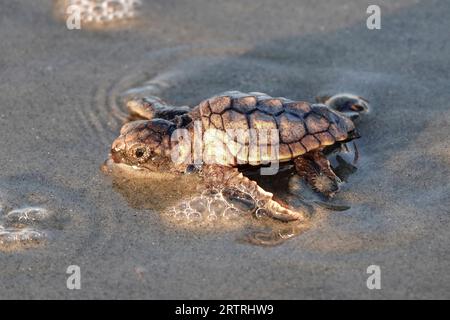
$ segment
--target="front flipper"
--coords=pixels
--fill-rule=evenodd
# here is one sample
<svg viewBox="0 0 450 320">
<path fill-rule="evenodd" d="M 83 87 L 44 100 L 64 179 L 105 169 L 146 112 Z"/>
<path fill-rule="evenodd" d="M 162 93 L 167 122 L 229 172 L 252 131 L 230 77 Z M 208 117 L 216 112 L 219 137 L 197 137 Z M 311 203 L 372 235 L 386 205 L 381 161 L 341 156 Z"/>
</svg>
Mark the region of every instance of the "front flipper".
<svg viewBox="0 0 450 320">
<path fill-rule="evenodd" d="M 356 95 L 350 94 L 343 93 L 330 96 L 322 96 L 316 97 L 316 102 L 324 104 L 335 110 L 343 113 L 353 120 L 357 119 L 363 114 L 367 113 L 370 109 L 369 101 L 362 97 Z"/>
<path fill-rule="evenodd" d="M 216 165 L 212 165 L 203 167 L 203 174 L 208 186 L 216 188 L 220 186 L 237 189 L 244 193 L 248 194 L 256 201 L 255 214 L 262 214 L 283 221 L 305 220 L 306 216 L 304 212 L 288 208 L 286 205 L 282 205 L 273 199 L 273 194 L 262 189 L 256 182 L 249 179 L 235 168 Z"/>
<path fill-rule="evenodd" d="M 127 106 L 130 116 L 130 120 L 149 120 L 157 118 L 168 120 L 173 120 L 177 116 L 183 115 L 189 112 L 190 108 L 186 106 L 177 107 L 169 105 L 159 98 L 152 96 L 148 96 L 150 97 L 132 99 L 127 102 Z"/>
<path fill-rule="evenodd" d="M 328 160 L 321 151 L 313 151 L 295 159 L 294 164 L 297 172 L 300 177 L 304 178 L 309 185 L 316 191 L 323 194 L 328 197 L 333 197 L 339 190 L 340 179 L 333 171 Z"/>
</svg>

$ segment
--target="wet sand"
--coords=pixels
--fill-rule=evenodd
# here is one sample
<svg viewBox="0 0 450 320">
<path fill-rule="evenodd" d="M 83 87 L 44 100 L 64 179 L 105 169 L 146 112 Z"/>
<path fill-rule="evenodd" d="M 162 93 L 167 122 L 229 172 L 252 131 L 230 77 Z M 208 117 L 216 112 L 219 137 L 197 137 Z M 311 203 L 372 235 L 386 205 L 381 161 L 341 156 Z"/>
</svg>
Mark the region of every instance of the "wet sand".
<svg viewBox="0 0 450 320">
<path fill-rule="evenodd" d="M 382 1 L 382 29 L 371 31 L 366 28 L 366 9 L 369 4 L 362 1 L 308 1 L 301 5 L 296 1 L 263 1 L 249 5 L 235 1 L 144 1 L 137 22 L 117 28 L 67 30 L 64 22 L 54 17 L 53 1 L 0 1 L 0 151 L 0 204 L 2 219 L 13 211 L 30 207 L 40 208 L 43 217 L 32 221 L 16 221 L 13 226 L 33 228 L 46 233 L 46 240 L 27 247 L 9 246 L 0 252 L 0 298 L 175 298 L 339 299 L 344 298 L 450 298 L 450 232 L 450 150 L 449 79 L 450 65 L 449 4 L 445 1 L 399 1 L 394 5 Z M 371 100 L 372 112 L 357 125 L 362 136 L 358 142 L 360 158 L 357 170 L 334 201 L 352 206 L 348 211 L 317 214 L 307 231 L 279 246 L 265 247 L 251 245 L 237 241 L 240 229 L 196 231 L 168 225 L 157 212 L 144 205 L 132 203 L 100 169 L 124 118 L 123 101 L 131 94 L 157 94 L 174 104 L 193 105 L 216 93 L 231 89 L 266 92 L 272 95 L 311 101 L 318 95 L 345 91 L 359 94 Z M 66 289 L 66 267 L 79 264 L 82 274 L 82 290 Z M 382 272 L 382 289 L 370 291 L 366 288 L 367 266 L 380 265 Z"/>
</svg>

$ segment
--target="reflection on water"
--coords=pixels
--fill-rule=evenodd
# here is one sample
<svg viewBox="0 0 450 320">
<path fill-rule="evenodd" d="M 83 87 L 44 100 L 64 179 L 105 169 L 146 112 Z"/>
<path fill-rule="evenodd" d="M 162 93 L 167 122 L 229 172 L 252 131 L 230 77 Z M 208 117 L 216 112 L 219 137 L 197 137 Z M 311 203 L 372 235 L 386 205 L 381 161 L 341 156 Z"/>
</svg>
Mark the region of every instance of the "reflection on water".
<svg viewBox="0 0 450 320">
<path fill-rule="evenodd" d="M 256 214 L 256 200 L 250 195 L 234 188 L 207 189 L 198 175 L 178 175 L 161 172 L 149 172 L 133 169 L 125 165 L 118 165 L 109 160 L 103 165 L 102 170 L 111 176 L 113 189 L 121 194 L 134 209 L 147 209 L 158 213 L 162 221 L 173 227 L 198 232 L 223 232 L 240 230 L 241 235 L 237 238 L 241 242 L 266 246 L 278 245 L 306 231 L 311 226 L 310 222 L 294 222 L 286 223 Z M 348 207 L 330 204 L 321 205 L 317 194 L 300 192 L 297 185 L 302 185 L 302 181 L 294 173 L 291 167 L 285 167 L 277 176 L 255 176 L 255 171 L 243 171 L 246 175 L 255 180 L 269 191 L 273 192 L 277 198 L 301 209 L 313 216 L 324 209 L 338 211 L 348 209 Z M 306 190 L 307 186 L 303 186 L 300 190 Z"/>
<path fill-rule="evenodd" d="M 262 246 L 274 246 L 283 244 L 286 241 L 301 234 L 309 229 L 311 226 L 305 223 L 294 222 L 289 223 L 274 225 L 258 230 L 252 230 L 245 235 L 241 240 L 241 242 Z"/>
<path fill-rule="evenodd" d="M 195 175 L 176 175 L 171 173 L 161 172 L 154 172 L 150 174 L 144 171 L 133 169 L 125 165 L 115 164 L 109 160 L 102 165 L 102 171 L 113 178 L 112 183 L 113 189 L 123 195 L 128 202 L 133 208 L 142 209 L 150 209 L 158 211 L 162 211 L 177 204 L 181 199 L 185 199 L 201 191 L 202 185 L 200 178 Z"/>
<path fill-rule="evenodd" d="M 238 240 L 242 242 L 263 245 L 276 245 L 306 230 L 308 225 L 304 223 L 283 223 L 264 216 L 255 216 L 256 201 L 248 194 L 234 188 L 214 189 L 207 189 L 198 175 L 175 175 L 158 172 L 150 173 L 135 170 L 123 165 L 117 165 L 107 160 L 101 170 L 111 175 L 113 188 L 122 195 L 133 208 L 140 209 L 147 209 L 158 213 L 164 223 L 172 227 L 201 233 L 239 231 Z"/>
</svg>

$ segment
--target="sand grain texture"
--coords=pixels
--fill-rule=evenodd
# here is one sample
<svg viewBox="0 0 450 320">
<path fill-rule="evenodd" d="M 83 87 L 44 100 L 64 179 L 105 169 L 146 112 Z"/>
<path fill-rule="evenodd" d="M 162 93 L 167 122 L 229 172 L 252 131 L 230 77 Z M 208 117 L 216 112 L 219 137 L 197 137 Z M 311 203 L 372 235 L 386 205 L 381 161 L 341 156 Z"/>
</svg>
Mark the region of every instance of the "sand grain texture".
<svg viewBox="0 0 450 320">
<path fill-rule="evenodd" d="M 450 65 L 449 2 L 444 0 L 422 1 L 398 1 L 396 6 L 382 1 L 382 30 L 371 31 L 366 28 L 366 1 L 305 1 L 302 5 L 293 0 L 259 2 L 251 5 L 235 1 L 143 1 L 141 20 L 131 26 L 114 30 L 67 30 L 64 24 L 53 17 L 52 1 L 0 0 L 0 188 L 1 212 L 38 204 L 64 217 L 50 231 L 52 236 L 45 245 L 16 252 L 0 252 L 0 298 L 333 298 L 450 298 L 450 195 L 450 96 L 449 83 Z M 174 103 L 192 105 L 207 97 L 225 90 L 260 91 L 273 95 L 311 101 L 316 95 L 346 91 L 358 93 L 371 101 L 374 110 L 357 125 L 363 137 L 358 143 L 361 157 L 359 167 L 336 200 L 352 205 L 349 211 L 329 214 L 316 221 L 313 228 L 280 246 L 267 248 L 241 244 L 235 240 L 233 233 L 198 234 L 166 227 L 155 212 L 132 207 L 99 168 L 120 128 L 124 98 L 121 94 L 131 88 L 140 88 L 139 94 L 156 93 Z M 72 292 L 66 288 L 66 268 L 74 263 L 82 269 L 82 290 Z M 374 263 L 382 268 L 382 290 L 371 291 L 366 288 L 366 268 Z"/>
</svg>

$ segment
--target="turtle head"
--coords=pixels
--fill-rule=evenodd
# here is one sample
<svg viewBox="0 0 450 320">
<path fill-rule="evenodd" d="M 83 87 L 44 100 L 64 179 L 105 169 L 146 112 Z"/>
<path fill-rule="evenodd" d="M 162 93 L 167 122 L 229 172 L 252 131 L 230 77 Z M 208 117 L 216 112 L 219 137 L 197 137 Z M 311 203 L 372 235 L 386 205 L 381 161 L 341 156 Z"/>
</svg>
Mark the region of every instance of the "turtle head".
<svg viewBox="0 0 450 320">
<path fill-rule="evenodd" d="M 358 119 L 361 115 L 368 112 L 370 108 L 368 100 L 356 95 L 343 93 L 345 94 L 337 94 L 331 97 L 327 97 L 317 98 L 318 101 L 330 107 L 330 108 L 342 113 L 351 119 L 354 120 Z"/>
<path fill-rule="evenodd" d="M 172 133 L 175 128 L 175 124 L 169 121 L 161 119 L 154 119 L 152 120 L 143 120 L 130 122 L 126 124 L 121 128 L 120 135 L 113 143 L 111 149 L 111 157 L 114 162 L 155 171 L 162 166 L 170 163 L 170 138 Z"/>
</svg>

